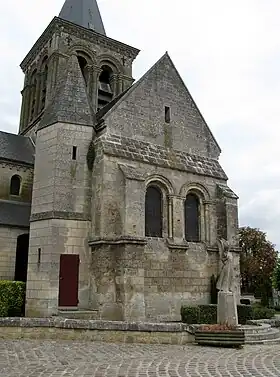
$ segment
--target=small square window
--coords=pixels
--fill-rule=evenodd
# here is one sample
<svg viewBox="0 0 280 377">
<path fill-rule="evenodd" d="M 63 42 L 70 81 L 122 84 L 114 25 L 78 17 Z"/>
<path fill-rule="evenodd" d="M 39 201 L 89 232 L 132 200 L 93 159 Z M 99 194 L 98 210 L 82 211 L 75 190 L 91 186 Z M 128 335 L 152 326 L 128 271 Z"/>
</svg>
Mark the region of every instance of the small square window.
<svg viewBox="0 0 280 377">
<path fill-rule="evenodd" d="M 72 160 L 76 160 L 77 158 L 77 146 L 73 146 L 72 151 Z"/>
<path fill-rule="evenodd" d="M 165 121 L 166 123 L 170 123 L 171 120 L 170 107 L 165 106 Z"/>
</svg>

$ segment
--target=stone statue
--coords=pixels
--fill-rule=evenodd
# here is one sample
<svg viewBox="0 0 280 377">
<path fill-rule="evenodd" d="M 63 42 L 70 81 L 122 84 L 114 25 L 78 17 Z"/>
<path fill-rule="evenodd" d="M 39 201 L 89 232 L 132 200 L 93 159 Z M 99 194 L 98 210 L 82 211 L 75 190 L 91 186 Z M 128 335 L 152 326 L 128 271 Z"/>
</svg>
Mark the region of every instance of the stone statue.
<svg viewBox="0 0 280 377">
<path fill-rule="evenodd" d="M 218 244 L 221 263 L 222 265 L 217 283 L 217 288 L 219 291 L 230 292 L 234 292 L 235 294 L 235 273 L 233 263 L 233 258 L 232 254 L 230 250 L 230 246 L 229 241 L 225 240 L 226 239 L 222 239 L 218 241 Z"/>
<path fill-rule="evenodd" d="M 233 255 L 230 249 L 230 242 L 224 239 L 220 239 L 222 240 L 218 240 L 218 244 L 220 256 L 221 266 L 219 277 L 216 286 L 219 291 L 218 296 L 218 303 L 217 322 L 221 324 L 226 324 L 236 326 L 238 323 L 238 319 L 236 299 L 236 275 L 234 265 Z"/>
</svg>

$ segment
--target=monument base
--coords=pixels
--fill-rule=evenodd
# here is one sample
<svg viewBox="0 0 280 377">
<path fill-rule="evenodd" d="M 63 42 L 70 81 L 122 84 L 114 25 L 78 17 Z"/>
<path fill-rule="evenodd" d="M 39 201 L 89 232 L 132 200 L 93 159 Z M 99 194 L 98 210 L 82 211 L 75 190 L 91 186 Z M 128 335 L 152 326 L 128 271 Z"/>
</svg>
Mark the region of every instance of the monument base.
<svg viewBox="0 0 280 377">
<path fill-rule="evenodd" d="M 218 295 L 217 319 L 218 324 L 226 324 L 234 326 L 238 326 L 238 317 L 237 310 L 236 297 L 234 293 L 232 292 L 228 292 L 220 291 L 219 290 Z"/>
</svg>

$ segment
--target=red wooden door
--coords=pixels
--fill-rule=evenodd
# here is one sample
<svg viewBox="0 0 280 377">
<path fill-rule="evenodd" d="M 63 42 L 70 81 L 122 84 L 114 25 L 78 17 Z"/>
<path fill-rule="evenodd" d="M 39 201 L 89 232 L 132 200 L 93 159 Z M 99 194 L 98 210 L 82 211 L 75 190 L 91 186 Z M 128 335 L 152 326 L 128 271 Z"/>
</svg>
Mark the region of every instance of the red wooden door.
<svg viewBox="0 0 280 377">
<path fill-rule="evenodd" d="M 79 255 L 71 255 L 64 254 L 60 256 L 60 263 L 59 286 L 59 307 L 78 307 L 78 293 L 79 271 Z"/>
</svg>

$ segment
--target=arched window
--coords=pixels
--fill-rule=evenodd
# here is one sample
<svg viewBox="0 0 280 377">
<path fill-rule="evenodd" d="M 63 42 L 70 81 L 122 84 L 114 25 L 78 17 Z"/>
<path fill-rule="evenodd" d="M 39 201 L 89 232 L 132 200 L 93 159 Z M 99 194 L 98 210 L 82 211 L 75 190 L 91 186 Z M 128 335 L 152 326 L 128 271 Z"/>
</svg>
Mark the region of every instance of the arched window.
<svg viewBox="0 0 280 377">
<path fill-rule="evenodd" d="M 85 81 L 86 87 L 88 84 L 89 77 L 88 72 L 88 63 L 85 57 L 81 56 L 78 56 L 78 60 L 81 71 Z"/>
<path fill-rule="evenodd" d="M 200 240 L 200 206 L 198 197 L 195 194 L 191 193 L 186 196 L 185 205 L 185 239 L 190 242 L 199 242 Z"/>
<path fill-rule="evenodd" d="M 29 121 L 32 121 L 34 118 L 36 114 L 35 113 L 36 97 L 37 79 L 37 70 L 35 69 L 32 74 L 31 79 L 31 89 L 30 102 L 30 106 Z"/>
<path fill-rule="evenodd" d="M 40 111 L 43 111 L 45 107 L 46 97 L 47 87 L 48 69 L 47 61 L 48 57 L 46 55 L 45 57 L 42 64 L 42 85 L 41 100 L 41 104 Z"/>
<path fill-rule="evenodd" d="M 21 178 L 17 175 L 13 175 L 10 182 L 10 195 L 12 195 L 19 196 L 20 192 L 21 182 Z"/>
<path fill-rule="evenodd" d="M 153 186 L 149 186 L 146 191 L 145 204 L 145 235 L 148 237 L 162 237 L 162 225 L 163 221 L 162 210 L 162 194 L 161 190 L 157 187 Z"/>
<path fill-rule="evenodd" d="M 113 90 L 111 85 L 111 81 L 113 73 L 112 68 L 106 65 L 101 66 L 102 70 L 102 71 L 99 77 L 98 96 L 98 109 L 102 108 L 103 107 L 110 102 L 113 98 Z"/>
</svg>

